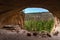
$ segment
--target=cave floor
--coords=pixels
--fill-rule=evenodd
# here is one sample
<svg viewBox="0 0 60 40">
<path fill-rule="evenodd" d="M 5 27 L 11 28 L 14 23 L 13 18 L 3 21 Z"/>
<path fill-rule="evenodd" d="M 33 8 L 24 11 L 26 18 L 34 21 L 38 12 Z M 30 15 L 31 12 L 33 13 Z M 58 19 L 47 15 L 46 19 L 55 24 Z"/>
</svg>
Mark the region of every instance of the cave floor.
<svg viewBox="0 0 60 40">
<path fill-rule="evenodd" d="M 8 30 L 0 29 L 0 40 L 60 40 L 60 35 L 58 36 L 46 37 L 45 38 L 38 36 L 27 36 L 26 33 L 22 33 L 22 31 L 21 31 L 18 33 L 14 31 L 14 32 Z"/>
</svg>

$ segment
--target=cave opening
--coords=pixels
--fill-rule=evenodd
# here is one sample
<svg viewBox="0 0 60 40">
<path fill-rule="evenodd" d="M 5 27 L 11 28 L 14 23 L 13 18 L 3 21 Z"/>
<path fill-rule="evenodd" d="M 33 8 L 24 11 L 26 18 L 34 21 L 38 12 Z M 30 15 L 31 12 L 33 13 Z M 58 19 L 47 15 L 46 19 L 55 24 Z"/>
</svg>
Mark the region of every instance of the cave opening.
<svg viewBox="0 0 60 40">
<path fill-rule="evenodd" d="M 45 31 L 51 32 L 51 31 L 54 26 L 54 17 L 52 13 L 48 10 L 44 8 L 31 7 L 27 7 L 29 8 L 26 8 L 22 10 L 25 15 L 24 22 L 24 28 L 29 31 L 37 31 L 39 32 L 42 31 L 40 32 Z"/>
</svg>

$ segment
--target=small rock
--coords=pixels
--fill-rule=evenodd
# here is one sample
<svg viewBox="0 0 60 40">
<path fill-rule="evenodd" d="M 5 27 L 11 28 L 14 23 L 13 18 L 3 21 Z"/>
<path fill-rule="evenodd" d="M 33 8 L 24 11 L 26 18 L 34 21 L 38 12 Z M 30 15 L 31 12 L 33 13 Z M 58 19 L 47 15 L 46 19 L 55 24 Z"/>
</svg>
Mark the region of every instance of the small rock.
<svg viewBox="0 0 60 40">
<path fill-rule="evenodd" d="M 27 36 L 31 36 L 31 33 L 27 33 Z"/>
<path fill-rule="evenodd" d="M 51 35 L 47 33 L 47 36 L 50 37 L 51 37 Z"/>
<path fill-rule="evenodd" d="M 52 35 L 56 36 L 60 33 L 57 31 Z"/>
<path fill-rule="evenodd" d="M 35 32 L 34 31 L 33 36 L 37 36 L 38 33 Z"/>
<path fill-rule="evenodd" d="M 41 36 L 44 37 L 51 37 L 51 36 L 47 31 L 43 31 L 42 33 L 41 31 Z"/>
</svg>

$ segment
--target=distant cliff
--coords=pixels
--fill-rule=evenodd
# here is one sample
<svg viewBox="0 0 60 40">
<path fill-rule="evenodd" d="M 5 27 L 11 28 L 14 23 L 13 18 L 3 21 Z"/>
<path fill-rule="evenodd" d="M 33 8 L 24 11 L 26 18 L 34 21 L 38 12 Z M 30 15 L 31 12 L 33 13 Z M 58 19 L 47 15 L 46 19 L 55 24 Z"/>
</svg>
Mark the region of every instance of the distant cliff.
<svg viewBox="0 0 60 40">
<path fill-rule="evenodd" d="M 41 13 L 26 13 L 25 16 L 25 20 L 46 20 L 53 19 L 54 18 L 52 14 L 49 12 L 43 12 Z"/>
</svg>

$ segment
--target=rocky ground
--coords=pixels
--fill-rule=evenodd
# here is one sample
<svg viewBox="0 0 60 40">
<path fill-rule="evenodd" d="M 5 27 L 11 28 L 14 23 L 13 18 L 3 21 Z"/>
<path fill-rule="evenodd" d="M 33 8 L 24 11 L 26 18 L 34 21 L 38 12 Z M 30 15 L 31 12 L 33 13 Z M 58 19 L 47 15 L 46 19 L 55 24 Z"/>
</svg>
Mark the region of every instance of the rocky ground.
<svg viewBox="0 0 60 40">
<path fill-rule="evenodd" d="M 27 36 L 27 31 L 25 30 L 21 30 L 17 33 L 16 31 L 12 31 L 3 29 L 0 29 L 0 40 L 60 40 L 60 36 L 56 36 L 48 37 L 42 37 L 39 35 L 35 36 L 31 35 L 32 36 Z M 26 31 L 26 32 L 25 33 L 25 31 Z M 28 31 L 28 33 L 29 33 L 29 32 Z M 32 34 L 32 33 L 31 32 L 31 34 Z"/>
<path fill-rule="evenodd" d="M 53 36 L 46 32 L 41 32 L 43 33 L 39 32 L 41 33 L 35 32 L 30 32 L 26 30 L 22 29 L 19 29 L 21 28 L 17 25 L 11 26 L 13 25 L 6 25 L 1 29 L 0 30 L 0 40 L 60 40 L 60 34 Z"/>
</svg>

